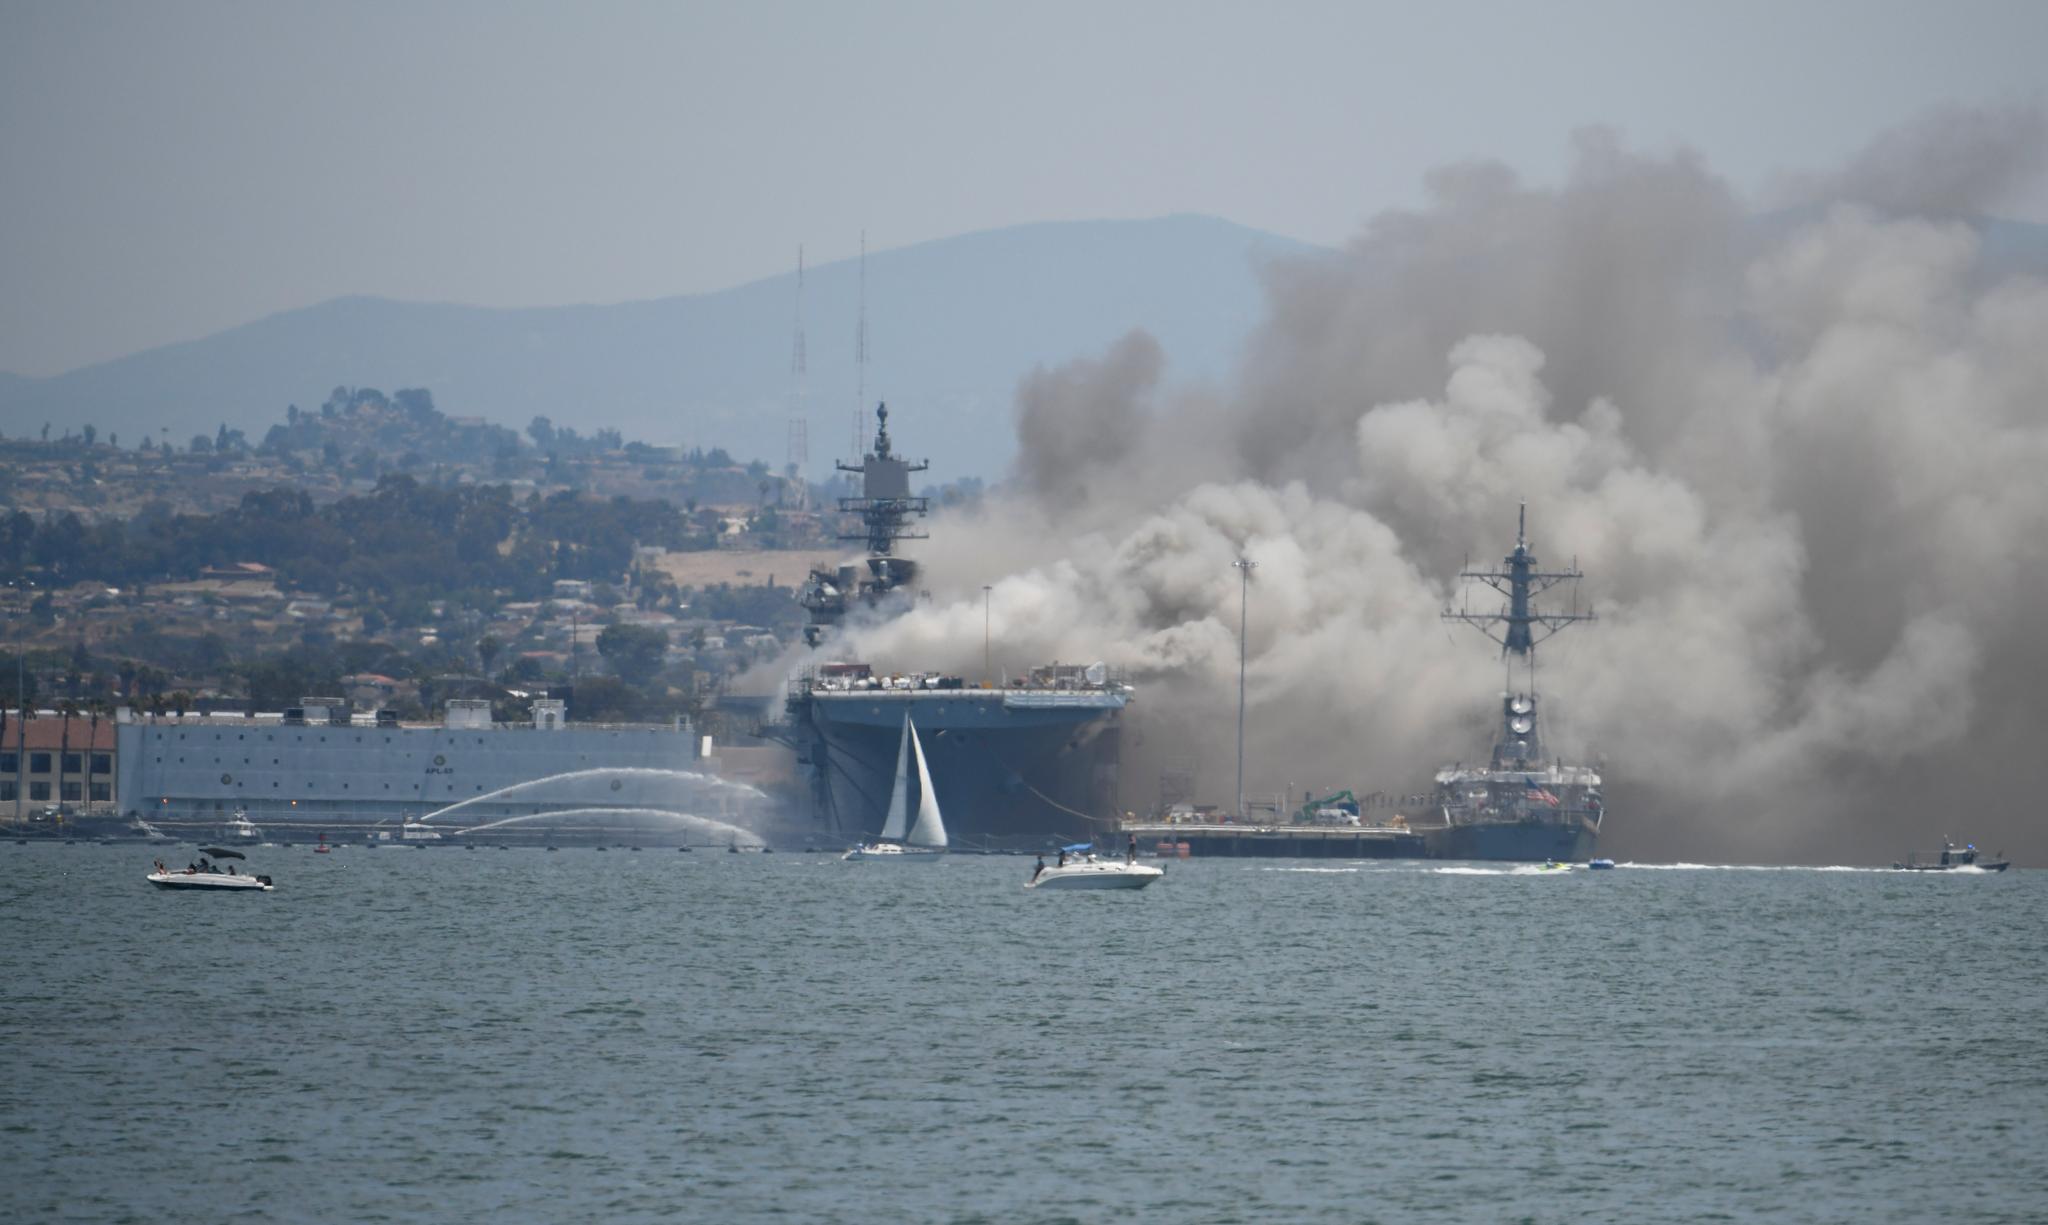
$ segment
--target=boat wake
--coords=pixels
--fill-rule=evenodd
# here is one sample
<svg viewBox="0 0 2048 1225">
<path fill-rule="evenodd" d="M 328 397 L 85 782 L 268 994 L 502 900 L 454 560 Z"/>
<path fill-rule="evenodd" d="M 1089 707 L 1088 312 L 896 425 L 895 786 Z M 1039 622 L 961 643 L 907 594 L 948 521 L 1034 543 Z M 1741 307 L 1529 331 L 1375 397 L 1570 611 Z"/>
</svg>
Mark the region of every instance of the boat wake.
<svg viewBox="0 0 2048 1225">
<path fill-rule="evenodd" d="M 1623 861 L 1615 864 L 1616 869 L 1652 871 L 1797 872 L 1824 873 L 1888 873 L 1895 870 L 1890 868 L 1847 865 L 1761 865 L 1682 863 L 1646 863 Z M 1563 874 L 1561 869 L 1535 864 L 1524 864 L 1502 868 L 1455 866 L 1436 867 L 1429 870 L 1439 874 L 1464 875 L 1545 875 Z M 1583 864 L 1562 865 L 1575 870 L 1583 868 Z M 1983 869 L 1950 869 L 1955 870 L 1974 870 L 1982 873 Z"/>
<path fill-rule="evenodd" d="M 1864 873 L 1892 871 L 1887 868 L 1847 865 L 1753 865 L 1682 863 L 1661 864 L 1653 863 L 1619 862 L 1616 868 L 1669 871 L 1737 871 L 1760 872 L 1819 872 Z"/>
</svg>

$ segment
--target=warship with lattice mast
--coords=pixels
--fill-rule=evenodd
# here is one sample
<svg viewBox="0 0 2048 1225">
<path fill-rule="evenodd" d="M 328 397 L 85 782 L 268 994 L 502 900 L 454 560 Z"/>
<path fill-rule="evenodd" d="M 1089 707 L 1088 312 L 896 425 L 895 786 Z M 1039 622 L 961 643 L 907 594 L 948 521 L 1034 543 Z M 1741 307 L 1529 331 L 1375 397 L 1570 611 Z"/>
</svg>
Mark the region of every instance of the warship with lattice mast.
<svg viewBox="0 0 2048 1225">
<path fill-rule="evenodd" d="M 769 732 L 793 746 L 821 835 L 866 842 L 884 828 L 900 746 L 914 729 L 954 849 L 1032 849 L 1103 835 L 1115 825 L 1122 714 L 1134 697 L 1129 685 L 1103 665 L 1050 664 L 1016 676 L 974 680 L 930 670 L 898 670 L 906 661 L 854 660 L 842 630 L 848 621 L 884 619 L 904 612 L 917 596 L 918 563 L 897 553 L 899 541 L 925 538 L 916 523 L 929 512 L 929 499 L 911 493 L 910 476 L 929 467 L 898 454 L 889 435 L 887 406 L 877 406 L 875 442 L 859 463 L 836 466 L 860 477 L 860 493 L 838 500 L 841 512 L 858 518 L 862 530 L 840 537 L 865 546 L 860 561 L 814 567 L 798 598 L 811 618 L 805 634 L 813 655 L 790 682 L 781 728 Z"/>
<path fill-rule="evenodd" d="M 1562 583 L 1576 584 L 1583 576 L 1577 567 L 1545 572 L 1527 543 L 1525 503 L 1519 517 L 1517 543 L 1498 570 L 1464 570 L 1461 579 L 1479 582 L 1507 597 L 1506 606 L 1493 613 L 1446 609 L 1442 619 L 1477 627 L 1501 646 L 1507 684 L 1501 700 L 1498 729 L 1487 761 L 1477 764 L 1456 763 L 1436 773 L 1434 803 L 1441 826 L 1428 832 L 1430 852 L 1443 859 L 1571 862 L 1590 857 L 1603 819 L 1602 777 L 1594 768 L 1548 755 L 1540 730 L 1536 670 L 1536 646 L 1569 624 L 1596 619 L 1590 610 L 1558 612 L 1540 611 L 1537 598 Z"/>
</svg>

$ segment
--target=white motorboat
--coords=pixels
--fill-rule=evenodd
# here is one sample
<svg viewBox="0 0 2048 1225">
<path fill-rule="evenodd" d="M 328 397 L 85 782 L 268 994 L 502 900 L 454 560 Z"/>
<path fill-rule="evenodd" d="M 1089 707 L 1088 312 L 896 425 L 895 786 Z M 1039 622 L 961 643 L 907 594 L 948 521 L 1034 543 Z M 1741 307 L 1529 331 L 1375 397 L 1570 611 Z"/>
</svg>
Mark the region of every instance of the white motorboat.
<svg viewBox="0 0 2048 1225">
<path fill-rule="evenodd" d="M 841 859 L 899 863 L 934 862 L 946 854 L 948 838 L 921 742 L 907 712 L 890 803 L 879 841 L 852 847 Z M 909 821 L 909 766 L 914 755 L 919 795 L 916 822 Z"/>
<path fill-rule="evenodd" d="M 260 828 L 250 821 L 244 808 L 238 806 L 226 830 L 227 835 L 239 842 L 248 843 L 260 842 L 262 836 Z"/>
<path fill-rule="evenodd" d="M 157 860 L 154 870 L 145 877 L 152 884 L 163 889 L 274 891 L 270 876 L 244 874 L 202 858 L 203 870 L 197 866 L 182 870 L 173 870 Z M 228 858 L 242 858 L 239 853 L 216 848 L 206 848 L 206 852 Z"/>
<path fill-rule="evenodd" d="M 274 886 L 267 876 L 244 875 L 221 872 L 163 871 L 150 872 L 145 879 L 158 887 L 168 889 L 193 889 L 274 891 Z"/>
<path fill-rule="evenodd" d="M 1084 889 L 1141 889 L 1164 877 L 1163 868 L 1121 859 L 1104 859 L 1084 852 L 1079 854 L 1069 853 L 1064 862 L 1037 870 L 1025 888 Z"/>
</svg>

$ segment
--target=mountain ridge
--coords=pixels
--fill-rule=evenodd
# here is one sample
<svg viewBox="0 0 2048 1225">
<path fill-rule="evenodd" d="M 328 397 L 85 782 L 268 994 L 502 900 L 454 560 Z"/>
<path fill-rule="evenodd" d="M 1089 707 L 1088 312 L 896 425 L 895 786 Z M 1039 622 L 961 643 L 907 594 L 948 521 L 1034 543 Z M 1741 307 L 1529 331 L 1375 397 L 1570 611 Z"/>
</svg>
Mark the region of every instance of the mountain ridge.
<svg viewBox="0 0 2048 1225">
<path fill-rule="evenodd" d="M 224 424 L 257 438 L 293 404 L 311 409 L 336 386 L 426 387 L 444 412 L 522 428 L 536 415 L 584 430 L 607 426 L 652 443 L 714 446 L 781 464 L 800 380 L 790 370 L 796 287 L 794 271 L 717 291 L 602 304 L 502 308 L 349 294 L 43 379 L 0 379 L 0 431 L 95 426 L 137 440 L 146 432 L 180 443 Z M 1097 351 L 1135 327 L 1161 340 L 1173 379 L 1221 378 L 1265 308 L 1257 270 L 1262 261 L 1321 249 L 1211 217 L 1184 214 L 1146 220 L 1044 222 L 952 236 L 868 255 L 868 400 L 891 399 L 903 442 L 947 477 L 997 475 L 1009 459 L 1009 405 L 1017 380 L 1033 368 Z M 808 363 L 804 407 L 813 473 L 850 452 L 858 373 L 853 356 L 860 264 L 849 258 L 806 269 L 804 294 Z"/>
</svg>

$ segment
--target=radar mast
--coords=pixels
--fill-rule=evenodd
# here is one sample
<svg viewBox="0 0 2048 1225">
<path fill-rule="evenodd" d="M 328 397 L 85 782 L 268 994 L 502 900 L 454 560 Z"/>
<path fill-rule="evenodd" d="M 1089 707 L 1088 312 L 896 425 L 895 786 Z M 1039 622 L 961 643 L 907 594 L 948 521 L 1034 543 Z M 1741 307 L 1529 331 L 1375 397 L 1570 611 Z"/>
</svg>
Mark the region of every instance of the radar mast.
<svg viewBox="0 0 2048 1225">
<path fill-rule="evenodd" d="M 1503 732 L 1494 749 L 1495 764 L 1541 758 L 1542 752 L 1536 729 L 1535 647 L 1571 623 L 1596 620 L 1593 610 L 1578 611 L 1575 586 L 1584 576 L 1574 563 L 1568 570 L 1543 571 L 1526 538 L 1526 501 L 1520 507 L 1516 547 L 1503 561 L 1503 569 L 1461 571 L 1460 579 L 1478 581 L 1507 597 L 1507 604 L 1497 612 L 1483 613 L 1466 608 L 1443 611 L 1442 620 L 1472 625 L 1501 646 L 1511 692 L 1513 688 L 1513 666 L 1518 656 L 1525 665 L 1528 689 L 1507 694 L 1503 706 Z M 1573 583 L 1574 598 L 1570 612 L 1542 612 L 1536 605 L 1537 596 L 1566 581 Z"/>
<path fill-rule="evenodd" d="M 891 594 L 914 583 L 919 569 L 916 561 L 894 555 L 898 541 L 927 538 L 914 522 L 929 513 L 929 498 L 911 494 L 910 476 L 929 469 L 929 460 L 910 461 L 895 453 L 887 428 L 888 412 L 885 404 L 878 404 L 875 443 L 858 464 L 835 463 L 837 471 L 861 475 L 859 495 L 838 499 L 840 512 L 860 517 L 862 530 L 838 538 L 866 544 L 865 579 L 854 565 L 814 567 L 798 599 L 811 615 L 804 634 L 811 645 L 818 646 L 854 605 L 875 605 Z"/>
</svg>

